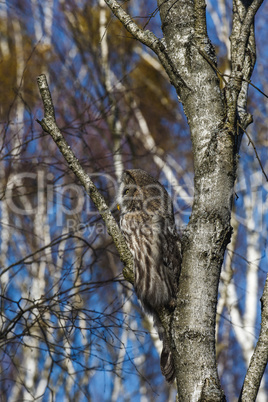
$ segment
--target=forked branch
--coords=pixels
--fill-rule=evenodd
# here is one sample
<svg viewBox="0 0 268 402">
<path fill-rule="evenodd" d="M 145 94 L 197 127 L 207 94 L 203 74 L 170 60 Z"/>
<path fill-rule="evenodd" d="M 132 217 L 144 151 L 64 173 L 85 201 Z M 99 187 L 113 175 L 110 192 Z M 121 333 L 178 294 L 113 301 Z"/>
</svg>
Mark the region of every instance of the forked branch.
<svg viewBox="0 0 268 402">
<path fill-rule="evenodd" d="M 165 46 L 161 40 L 157 37 L 149 30 L 144 30 L 139 27 L 134 21 L 131 17 L 121 6 L 116 0 L 105 0 L 107 5 L 129 33 L 136 39 L 143 44 L 150 48 L 158 57 L 166 72 L 167 73 L 172 84 L 175 86 L 176 79 L 179 79 L 182 85 L 187 86 L 175 67 L 172 62 L 166 51 Z"/>
</svg>

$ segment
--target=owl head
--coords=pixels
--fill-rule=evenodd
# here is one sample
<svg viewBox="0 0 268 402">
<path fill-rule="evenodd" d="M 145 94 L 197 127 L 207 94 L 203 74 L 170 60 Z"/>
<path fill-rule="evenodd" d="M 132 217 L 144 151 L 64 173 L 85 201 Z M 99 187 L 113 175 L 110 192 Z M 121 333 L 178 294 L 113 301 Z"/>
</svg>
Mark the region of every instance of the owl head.
<svg viewBox="0 0 268 402">
<path fill-rule="evenodd" d="M 137 213 L 142 212 L 151 215 L 155 215 L 166 216 L 173 213 L 173 208 L 171 200 L 165 188 L 154 178 L 142 169 L 131 169 L 123 172 L 121 179 L 117 197 L 117 206 L 122 215 L 129 213 Z"/>
</svg>

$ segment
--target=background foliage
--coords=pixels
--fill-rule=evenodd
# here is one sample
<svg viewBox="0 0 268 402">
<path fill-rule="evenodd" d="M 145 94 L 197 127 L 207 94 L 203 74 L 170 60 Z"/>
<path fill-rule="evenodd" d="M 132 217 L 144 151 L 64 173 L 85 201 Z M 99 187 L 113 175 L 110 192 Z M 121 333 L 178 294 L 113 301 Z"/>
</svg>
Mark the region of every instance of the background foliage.
<svg viewBox="0 0 268 402">
<path fill-rule="evenodd" d="M 174 399 L 175 390 L 166 385 L 159 368 L 159 341 L 150 321 L 142 312 L 132 288 L 121 276 L 122 266 L 103 223 L 64 162 L 51 138 L 41 131 L 35 119 L 41 119 L 43 113 L 36 83 L 36 76 L 44 72 L 49 80 L 59 126 L 81 163 L 100 190 L 116 215 L 114 200 L 118 180 L 123 168 L 143 168 L 159 179 L 165 185 L 173 199 L 178 227 L 181 232 L 189 219 L 193 194 L 193 168 L 189 130 L 181 107 L 163 69 L 153 54 L 134 40 L 111 14 L 103 1 L 55 1 L 24 0 L 20 1 L 2 1 L 0 5 L 0 80 L 1 165 L 0 174 L 1 251 L 0 256 L 1 275 L 0 392 L 3 400 L 13 401 L 24 400 L 148 400 L 165 401 Z M 237 399 L 260 328 L 260 299 L 267 270 L 267 183 L 253 149 L 244 135 L 241 149 L 233 215 L 234 235 L 226 255 L 219 295 L 217 345 L 218 367 L 222 384 L 229 401 Z M 216 47 L 220 70 L 227 75 L 232 3 L 214 0 L 207 3 L 209 36 Z M 248 131 L 257 150 L 263 169 L 268 173 L 267 152 L 267 99 L 251 86 L 248 106 L 255 119 Z M 268 8 L 265 2 L 256 19 L 257 59 L 253 81 L 263 92 L 268 93 L 264 72 L 268 54 L 267 29 Z M 161 31 L 156 1 L 126 2 L 124 6 L 141 26 L 149 28 L 161 38 Z M 267 401 L 267 372 L 259 394 L 259 401 Z"/>
</svg>

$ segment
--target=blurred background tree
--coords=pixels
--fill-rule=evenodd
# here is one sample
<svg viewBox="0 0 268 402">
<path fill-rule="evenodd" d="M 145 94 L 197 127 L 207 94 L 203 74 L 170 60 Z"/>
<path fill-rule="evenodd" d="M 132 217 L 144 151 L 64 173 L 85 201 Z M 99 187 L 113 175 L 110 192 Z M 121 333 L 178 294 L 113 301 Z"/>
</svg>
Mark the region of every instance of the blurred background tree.
<svg viewBox="0 0 268 402">
<path fill-rule="evenodd" d="M 122 267 L 114 247 L 99 216 L 63 160 L 51 138 L 42 132 L 35 120 L 41 118 L 42 110 L 35 77 L 44 72 L 49 79 L 59 126 L 78 158 L 113 210 L 118 178 L 124 168 L 143 168 L 161 181 L 166 187 L 173 199 L 178 227 L 181 232 L 189 219 L 193 195 L 193 166 L 189 129 L 175 92 L 155 55 L 131 37 L 111 14 L 103 0 L 79 1 L 13 1 L 0 2 L 0 66 L 1 88 L 0 96 L 1 150 L 0 188 L 1 240 L 1 277 L 0 294 L 1 312 L 0 391 L 3 401 L 36 400 L 89 400 L 126 401 L 144 400 L 161 401 L 174 400 L 176 390 L 166 384 L 159 367 L 159 341 L 151 321 L 143 314 L 131 287 L 121 276 Z M 252 147 L 243 136 L 233 215 L 234 234 L 225 259 L 219 296 L 217 331 L 217 349 L 219 374 L 228 400 L 233 401 L 238 397 L 249 361 L 260 330 L 260 300 L 267 271 L 267 196 L 268 186 Z M 207 11 L 209 34 L 215 44 L 221 72 L 229 74 L 229 43 L 232 2 L 207 1 Z M 268 172 L 267 153 L 267 98 L 250 86 L 249 108 L 255 120 L 248 130 L 257 150 L 264 171 Z M 268 8 L 265 2 L 256 20 L 257 61 L 252 82 L 268 94 L 264 71 L 268 50 L 267 29 Z M 147 27 L 160 37 L 161 31 L 156 3 L 152 0 L 145 2 L 129 2 L 125 5 L 141 27 Z M 258 401 L 268 401 L 267 371 L 259 392 Z"/>
</svg>

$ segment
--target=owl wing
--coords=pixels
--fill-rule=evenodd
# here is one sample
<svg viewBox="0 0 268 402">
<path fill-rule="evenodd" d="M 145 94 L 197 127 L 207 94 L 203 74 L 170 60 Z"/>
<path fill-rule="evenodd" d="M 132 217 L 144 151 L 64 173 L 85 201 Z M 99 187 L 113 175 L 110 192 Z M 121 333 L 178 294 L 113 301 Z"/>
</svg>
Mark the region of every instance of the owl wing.
<svg viewBox="0 0 268 402">
<path fill-rule="evenodd" d="M 152 238 L 157 244 L 155 248 L 157 249 L 159 254 L 158 258 L 160 258 L 163 263 L 168 269 L 172 271 L 176 271 L 178 265 L 179 267 L 181 262 L 180 242 L 179 235 L 178 235 L 173 217 L 171 216 L 164 217 L 160 215 L 154 215 L 152 219 L 152 229 L 154 233 Z"/>
</svg>

